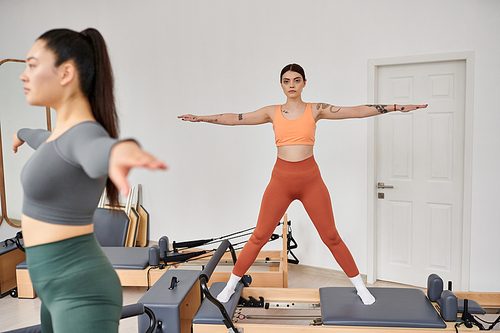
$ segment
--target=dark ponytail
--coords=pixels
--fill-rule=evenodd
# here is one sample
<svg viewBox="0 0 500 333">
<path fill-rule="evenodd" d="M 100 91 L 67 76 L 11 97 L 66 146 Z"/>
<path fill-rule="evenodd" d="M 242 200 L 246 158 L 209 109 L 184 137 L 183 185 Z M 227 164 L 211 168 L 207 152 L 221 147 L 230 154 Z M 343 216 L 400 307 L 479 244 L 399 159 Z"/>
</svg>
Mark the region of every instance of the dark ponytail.
<svg viewBox="0 0 500 333">
<path fill-rule="evenodd" d="M 71 60 L 75 64 L 78 74 L 80 88 L 85 97 L 89 99 L 93 115 L 97 121 L 103 126 L 112 138 L 118 138 L 119 132 L 118 120 L 115 103 L 114 94 L 114 79 L 105 41 L 102 36 L 96 29 L 88 28 L 79 33 L 75 31 L 67 29 L 56 29 L 48 31 L 38 38 L 46 42 L 46 47 L 52 51 L 55 55 L 55 67 L 59 66 L 65 62 Z M 118 190 L 108 177 L 106 187 L 108 199 L 111 206 L 118 206 Z"/>
<path fill-rule="evenodd" d="M 291 71 L 299 73 L 302 77 L 305 82 L 306 80 L 305 72 L 304 70 L 300 65 L 293 63 L 294 64 L 289 64 L 284 67 L 281 72 L 280 77 L 280 83 L 281 83 L 283 75 L 288 71 Z"/>
</svg>

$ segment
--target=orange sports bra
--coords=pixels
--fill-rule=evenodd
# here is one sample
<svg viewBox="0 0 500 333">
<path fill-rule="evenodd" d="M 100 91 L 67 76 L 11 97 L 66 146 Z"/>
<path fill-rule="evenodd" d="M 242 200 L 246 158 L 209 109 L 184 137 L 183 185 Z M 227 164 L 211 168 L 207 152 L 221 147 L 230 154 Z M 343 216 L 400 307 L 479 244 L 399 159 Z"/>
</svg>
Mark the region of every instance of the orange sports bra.
<svg viewBox="0 0 500 333">
<path fill-rule="evenodd" d="M 281 109 L 281 105 L 277 105 L 273 122 L 273 127 L 275 134 L 275 138 L 276 146 L 297 145 L 314 145 L 315 139 L 316 122 L 312 114 L 311 104 L 307 103 L 305 110 L 299 118 L 292 120 L 286 119 L 282 114 Z"/>
</svg>

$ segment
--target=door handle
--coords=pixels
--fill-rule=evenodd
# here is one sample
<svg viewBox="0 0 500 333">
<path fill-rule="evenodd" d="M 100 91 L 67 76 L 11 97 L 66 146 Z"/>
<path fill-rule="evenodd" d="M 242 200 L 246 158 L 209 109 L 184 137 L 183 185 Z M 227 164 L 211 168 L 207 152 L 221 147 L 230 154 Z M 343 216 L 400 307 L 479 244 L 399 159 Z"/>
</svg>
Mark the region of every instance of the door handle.
<svg viewBox="0 0 500 333">
<path fill-rule="evenodd" d="M 378 182 L 377 187 L 377 188 L 381 189 L 388 188 L 394 188 L 394 186 L 392 185 L 386 185 L 382 182 Z"/>
</svg>

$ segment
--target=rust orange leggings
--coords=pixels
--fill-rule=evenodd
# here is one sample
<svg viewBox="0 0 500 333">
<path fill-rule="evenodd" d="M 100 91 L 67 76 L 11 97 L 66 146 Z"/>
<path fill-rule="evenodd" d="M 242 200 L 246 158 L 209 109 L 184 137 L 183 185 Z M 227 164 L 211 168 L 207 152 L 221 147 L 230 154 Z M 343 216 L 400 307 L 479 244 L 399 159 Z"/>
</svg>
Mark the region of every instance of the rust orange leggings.
<svg viewBox="0 0 500 333">
<path fill-rule="evenodd" d="M 281 218 L 293 200 L 301 201 L 322 239 L 348 277 L 356 277 L 359 273 L 352 255 L 336 230 L 330 196 L 327 188 L 322 179 L 319 169 L 313 156 L 298 162 L 289 162 L 278 158 L 272 173 L 271 179 L 263 196 L 261 207 L 256 227 L 253 233 L 240 254 L 232 273 L 242 277 L 255 260 L 262 247 L 267 243 Z"/>
</svg>

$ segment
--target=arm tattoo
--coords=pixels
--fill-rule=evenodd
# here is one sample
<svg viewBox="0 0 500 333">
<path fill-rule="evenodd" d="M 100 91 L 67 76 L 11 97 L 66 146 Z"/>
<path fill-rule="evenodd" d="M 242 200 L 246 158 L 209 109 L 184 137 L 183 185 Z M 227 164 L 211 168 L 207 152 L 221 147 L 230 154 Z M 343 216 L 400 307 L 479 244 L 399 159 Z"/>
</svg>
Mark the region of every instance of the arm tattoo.
<svg viewBox="0 0 500 333">
<path fill-rule="evenodd" d="M 320 108 L 324 110 L 325 109 L 330 108 L 330 113 L 336 113 L 340 111 L 341 109 L 342 108 L 338 108 L 337 110 L 334 109 L 336 108 L 332 105 L 324 103 L 318 103 L 316 108 L 317 108 L 318 111 Z"/>
<path fill-rule="evenodd" d="M 238 115 L 238 119 L 239 121 L 243 120 L 243 117 L 241 113 L 239 114 Z"/>
<path fill-rule="evenodd" d="M 386 109 L 387 105 L 365 105 L 368 107 L 373 107 L 377 109 L 379 113 L 386 113 L 389 111 Z"/>
<path fill-rule="evenodd" d="M 218 123 L 218 120 L 217 115 L 215 116 L 214 117 L 216 118 L 204 120 L 207 122 L 210 123 Z M 223 114 L 219 114 L 221 115 L 218 115 L 219 116 L 223 116 Z"/>
<path fill-rule="evenodd" d="M 405 110 L 405 108 L 403 107 L 401 107 L 401 111 Z"/>
</svg>

